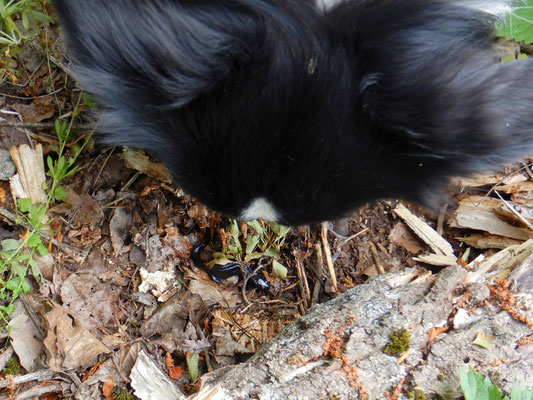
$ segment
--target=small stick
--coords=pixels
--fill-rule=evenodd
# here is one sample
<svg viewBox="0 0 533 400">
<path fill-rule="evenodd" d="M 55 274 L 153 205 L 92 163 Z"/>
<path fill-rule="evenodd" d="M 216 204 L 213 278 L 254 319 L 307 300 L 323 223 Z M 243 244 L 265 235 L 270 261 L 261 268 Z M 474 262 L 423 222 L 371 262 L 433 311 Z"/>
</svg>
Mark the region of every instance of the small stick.
<svg viewBox="0 0 533 400">
<path fill-rule="evenodd" d="M 0 127 L 8 127 L 30 129 L 55 129 L 55 122 L 37 122 L 15 121 L 0 121 Z M 78 129 L 80 130 L 89 131 L 93 130 L 96 126 L 96 124 L 72 124 L 72 128 Z"/>
<path fill-rule="evenodd" d="M 440 209 L 440 210 L 437 222 L 437 233 L 438 233 L 442 236 L 444 232 L 444 220 L 446 215 L 447 207 L 448 209 L 448 205 L 446 202 Z"/>
<path fill-rule="evenodd" d="M 328 268 L 332 284 L 333 292 L 338 292 L 337 281 L 333 261 L 331 255 L 331 251 L 328 243 L 327 236 L 328 227 L 327 229 L 327 223 L 323 222 L 321 226 L 321 239 Z"/>
<path fill-rule="evenodd" d="M 36 380 L 37 381 L 41 381 L 48 380 L 52 378 L 54 374 L 54 372 L 50 370 L 40 370 L 40 371 L 27 374 L 21 375 L 16 376 L 11 379 L 0 380 L 0 389 L 6 388 L 10 384 L 18 385 L 24 383 Z"/>
<path fill-rule="evenodd" d="M 301 260 L 296 260 L 297 273 L 299 280 L 302 297 L 305 302 L 305 308 L 309 308 L 310 294 L 310 290 L 308 285 L 307 280 L 306 274 L 302 263 Z"/>
<path fill-rule="evenodd" d="M 338 246 L 339 249 L 343 247 L 346 243 L 359 236 L 365 233 L 370 229 L 368 227 L 350 236 L 342 241 Z"/>
<path fill-rule="evenodd" d="M 379 273 L 379 274 L 383 275 L 386 273 L 384 269 L 379 260 L 376 247 L 373 242 L 370 242 L 370 251 L 371 249 L 373 259 Z"/>
<path fill-rule="evenodd" d="M 515 208 L 511 206 L 511 204 L 504 199 L 496 189 L 495 191 L 494 191 L 509 211 L 513 214 L 523 223 L 530 229 L 533 230 L 533 225 L 518 212 Z"/>
</svg>

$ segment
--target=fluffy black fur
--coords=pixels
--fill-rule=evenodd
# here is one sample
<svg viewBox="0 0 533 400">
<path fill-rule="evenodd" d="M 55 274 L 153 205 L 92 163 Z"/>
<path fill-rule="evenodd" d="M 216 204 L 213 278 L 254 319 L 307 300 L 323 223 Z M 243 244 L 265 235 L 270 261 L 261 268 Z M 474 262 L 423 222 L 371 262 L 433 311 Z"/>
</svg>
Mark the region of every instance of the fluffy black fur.
<svg viewBox="0 0 533 400">
<path fill-rule="evenodd" d="M 378 197 L 400 197 L 423 203 L 440 189 L 449 177 L 483 170 L 533 152 L 533 59 L 500 65 L 492 56 L 493 16 L 469 6 L 469 0 L 346 0 L 323 13 L 309 0 L 54 0 L 75 67 L 75 75 L 81 85 L 94 95 L 101 107 L 100 116 L 106 142 L 148 148 L 166 163 L 179 186 L 213 209 L 238 219 L 254 199 L 264 198 L 274 205 L 283 224 L 300 224 L 340 217 L 364 202 Z M 498 4 L 504 1 L 488 0 L 486 4 Z"/>
</svg>

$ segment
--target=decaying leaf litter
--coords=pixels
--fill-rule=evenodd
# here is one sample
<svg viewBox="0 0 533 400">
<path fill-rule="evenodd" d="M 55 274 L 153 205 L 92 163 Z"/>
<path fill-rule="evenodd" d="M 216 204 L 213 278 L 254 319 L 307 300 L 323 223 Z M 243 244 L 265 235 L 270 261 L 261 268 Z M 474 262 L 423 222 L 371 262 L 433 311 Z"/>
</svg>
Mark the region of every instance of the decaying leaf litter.
<svg viewBox="0 0 533 400">
<path fill-rule="evenodd" d="M 90 140 L 76 161 L 77 171 L 60 183 L 65 196 L 52 202 L 44 218 L 53 221 L 39 233 L 47 252 L 36 253 L 34 263 L 42 274 L 39 283 L 35 272 L 25 279 L 30 291 L 20 293 L 9 316 L 10 331 L 1 330 L 7 344 L 0 358 L 2 369 L 14 356 L 22 368 L 18 375 L 5 375 L 0 383 L 5 395 L 14 398 L 50 395 L 80 398 L 108 397 L 108 388 L 123 385 L 141 399 L 148 398 L 149 382 L 158 381 L 162 399 L 175 390 L 182 398 L 200 389 L 201 374 L 246 360 L 286 325 L 295 321 L 313 305 L 324 302 L 379 275 L 401 271 L 408 267 L 436 272 L 445 267 L 459 265 L 470 271 L 470 281 L 480 282 L 497 270 L 495 279 L 504 280 L 520 262 L 531 256 L 533 232 L 533 176 L 530 159 L 494 174 L 456 181 L 453 203 L 434 216 L 417 207 L 392 201 L 379 201 L 360 209 L 345 221 L 290 230 L 275 249 L 264 245 L 261 251 L 245 251 L 267 226 L 260 222 L 236 224 L 214 214 L 173 187 L 164 168 L 142 152 L 126 149 L 98 147 Z M 0 184 L 0 240 L 21 239 L 31 228 L 17 217 L 16 198 L 46 198 L 47 157 L 57 158 L 56 120 L 66 122 L 74 133 L 68 138 L 65 155 L 71 155 L 92 130 L 93 123 L 87 113 L 90 104 L 61 67 L 68 65 L 55 30 L 50 27 L 9 61 L 20 74 L 1 83 L 0 157 L 2 161 Z M 191 251 L 200 242 L 206 242 L 205 262 L 217 259 L 248 263 L 271 284 L 269 290 L 247 289 L 233 277 L 216 284 L 206 272 L 192 261 Z M 513 288 L 500 283 L 501 307 L 532 328 L 531 287 L 512 301 Z M 531 342 L 531 336 L 523 338 L 524 346 Z"/>
</svg>

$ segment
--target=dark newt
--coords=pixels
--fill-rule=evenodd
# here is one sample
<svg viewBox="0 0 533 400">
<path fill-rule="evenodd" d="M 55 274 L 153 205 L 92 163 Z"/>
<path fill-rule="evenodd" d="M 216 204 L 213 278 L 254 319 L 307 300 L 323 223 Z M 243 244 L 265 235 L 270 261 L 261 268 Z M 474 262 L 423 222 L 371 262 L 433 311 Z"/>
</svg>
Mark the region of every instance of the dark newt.
<svg viewBox="0 0 533 400">
<path fill-rule="evenodd" d="M 270 287 L 270 283 L 259 274 L 255 274 L 248 264 L 244 263 L 242 268 L 239 262 L 232 262 L 222 265 L 215 265 L 211 268 L 207 266 L 200 256 L 201 251 L 205 248 L 207 242 L 201 242 L 194 247 L 191 253 L 191 258 L 197 266 L 207 272 L 215 283 L 219 283 L 223 280 L 236 275 L 240 280 L 244 279 L 243 268 L 246 270 L 246 274 L 250 276 L 247 283 L 247 287 L 263 290 L 268 290 Z"/>
</svg>

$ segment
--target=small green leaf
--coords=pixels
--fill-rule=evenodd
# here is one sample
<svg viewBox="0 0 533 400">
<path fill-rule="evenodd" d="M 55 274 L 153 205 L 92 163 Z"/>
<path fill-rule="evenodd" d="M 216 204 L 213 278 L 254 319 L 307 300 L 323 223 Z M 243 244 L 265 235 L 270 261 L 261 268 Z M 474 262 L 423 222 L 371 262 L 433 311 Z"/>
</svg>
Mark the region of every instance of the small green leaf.
<svg viewBox="0 0 533 400">
<path fill-rule="evenodd" d="M 262 252 L 253 252 L 253 253 L 245 255 L 244 261 L 247 262 L 249 262 L 260 258 L 264 255 L 263 254 Z"/>
<path fill-rule="evenodd" d="M 514 383 L 512 389 L 511 396 L 511 400 L 533 400 L 533 387 L 527 387 L 523 389 L 517 384 L 519 383 Z"/>
<path fill-rule="evenodd" d="M 26 246 L 32 248 L 36 248 L 39 244 L 43 244 L 42 243 L 41 239 L 38 234 L 34 232 L 28 237 L 26 242 Z"/>
<path fill-rule="evenodd" d="M 484 378 L 482 374 L 477 374 L 471 367 L 467 373 L 465 368 L 461 366 L 460 373 L 460 380 L 461 388 L 466 400 L 502 400 L 502 395 L 496 385 L 493 385 L 488 377 Z"/>
<path fill-rule="evenodd" d="M 473 342 L 473 344 L 477 345 L 481 347 L 487 348 L 487 349 L 491 347 L 491 344 L 494 339 L 493 337 L 487 336 L 482 332 L 478 332 Z"/>
<path fill-rule="evenodd" d="M 264 234 L 264 229 L 258 220 L 251 220 L 253 221 L 248 221 L 247 224 L 252 227 L 259 236 L 263 236 Z"/>
<path fill-rule="evenodd" d="M 241 251 L 242 247 L 239 238 L 239 229 L 238 224 L 236 220 L 231 220 L 231 222 L 229 228 L 232 238 L 232 240 L 235 246 Z"/>
<path fill-rule="evenodd" d="M 222 253 L 213 253 L 213 259 L 206 264 L 209 268 L 211 268 L 215 265 L 225 265 L 233 261 L 229 259 L 228 259 L 226 255 Z"/>
<path fill-rule="evenodd" d="M 189 376 L 192 382 L 196 382 L 198 378 L 199 364 L 199 354 L 197 353 L 192 353 L 194 354 L 187 353 L 186 356 L 186 360 Z"/>
<path fill-rule="evenodd" d="M 37 246 L 37 250 L 41 256 L 44 255 L 48 254 L 48 250 L 46 246 L 42 243 Z"/>
<path fill-rule="evenodd" d="M 29 260 L 29 262 L 31 268 L 32 274 L 39 282 L 42 282 L 43 280 L 42 274 L 38 265 L 37 264 L 34 259 Z"/>
<path fill-rule="evenodd" d="M 284 238 L 291 229 L 291 227 L 277 224 L 273 223 L 272 222 L 270 226 L 272 230 L 278 237 Z"/>
<path fill-rule="evenodd" d="M 31 289 L 31 287 L 27 281 L 26 280 L 22 280 L 22 284 L 21 286 L 24 293 L 28 293 Z"/>
<path fill-rule="evenodd" d="M 246 242 L 246 248 L 245 252 L 247 255 L 252 253 L 255 249 L 258 243 L 259 243 L 260 237 L 259 235 L 247 235 Z"/>
<path fill-rule="evenodd" d="M 272 263 L 273 269 L 273 270 L 280 279 L 286 279 L 287 275 L 287 268 L 277 261 L 275 260 L 274 259 Z"/>
<path fill-rule="evenodd" d="M 279 259 L 280 257 L 280 252 L 276 250 L 273 248 L 269 248 L 264 251 L 263 255 L 267 257 L 270 257 L 275 259 Z"/>
<path fill-rule="evenodd" d="M 21 198 L 17 199 L 17 205 L 20 211 L 24 212 L 28 212 L 31 208 L 32 204 L 32 200 L 29 198 Z"/>
<path fill-rule="evenodd" d="M 12 303 L 11 303 L 7 306 L 0 306 L 0 310 L 4 312 L 5 314 L 9 315 L 13 313 L 15 309 L 15 305 Z"/>
<path fill-rule="evenodd" d="M 515 6 L 512 6 L 512 11 L 506 15 L 503 22 L 496 24 L 496 33 L 498 36 L 502 36 L 510 40 L 523 41 L 527 44 L 533 43 L 533 0 L 523 0 Z"/>
<path fill-rule="evenodd" d="M 58 186 L 55 191 L 54 194 L 55 199 L 58 201 L 60 201 L 66 197 L 66 193 L 63 187 L 59 186 Z"/>
<path fill-rule="evenodd" d="M 21 246 L 21 242 L 19 240 L 13 239 L 5 239 L 1 242 L 2 250 L 3 251 L 13 251 L 17 249 Z"/>
</svg>

